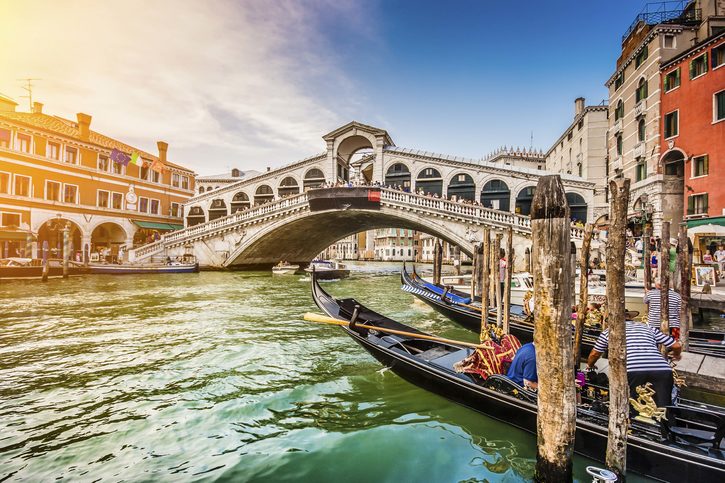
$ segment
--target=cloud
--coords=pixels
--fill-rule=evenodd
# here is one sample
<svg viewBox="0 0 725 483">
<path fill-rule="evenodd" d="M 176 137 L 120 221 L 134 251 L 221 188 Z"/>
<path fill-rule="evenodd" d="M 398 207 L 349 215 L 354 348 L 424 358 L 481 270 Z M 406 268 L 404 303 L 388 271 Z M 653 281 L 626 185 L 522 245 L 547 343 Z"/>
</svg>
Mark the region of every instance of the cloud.
<svg viewBox="0 0 725 483">
<path fill-rule="evenodd" d="M 344 113 L 363 100 L 357 99 L 355 80 L 343 70 L 330 38 L 321 27 L 345 18 L 344 30 L 351 36 L 374 38 L 363 12 L 354 3 L 329 0 L 323 2 L 269 1 L 247 2 L 170 0 L 107 2 L 83 0 L 61 2 L 0 0 L 0 16 L 7 27 L 0 30 L 1 91 L 17 98 L 22 92 L 16 79 L 27 76 L 41 78 L 34 92 L 35 99 L 45 103 L 45 112 L 74 119 L 77 111 L 93 115 L 92 128 L 154 152 L 156 139 L 168 140 L 171 159 L 205 174 L 220 172 L 230 165 L 248 169 L 284 164 L 324 149 L 320 135 L 345 122 Z M 334 100 L 345 99 L 339 106 Z"/>
</svg>

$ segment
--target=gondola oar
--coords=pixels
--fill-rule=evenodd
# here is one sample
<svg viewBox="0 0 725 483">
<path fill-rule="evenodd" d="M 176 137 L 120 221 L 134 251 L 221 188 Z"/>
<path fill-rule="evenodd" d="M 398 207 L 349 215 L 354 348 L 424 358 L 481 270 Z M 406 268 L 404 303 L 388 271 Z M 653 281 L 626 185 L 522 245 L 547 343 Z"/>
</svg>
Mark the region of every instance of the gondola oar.
<svg viewBox="0 0 725 483">
<path fill-rule="evenodd" d="M 448 344 L 473 348 L 481 348 L 485 347 L 484 345 L 437 337 L 428 335 L 409 332 L 369 325 L 361 324 L 356 324 L 356 328 L 372 330 L 420 339 L 429 340 Z M 304 320 L 311 322 L 319 323 L 342 326 L 349 326 L 349 321 L 325 316 L 313 313 L 305 313 Z"/>
</svg>

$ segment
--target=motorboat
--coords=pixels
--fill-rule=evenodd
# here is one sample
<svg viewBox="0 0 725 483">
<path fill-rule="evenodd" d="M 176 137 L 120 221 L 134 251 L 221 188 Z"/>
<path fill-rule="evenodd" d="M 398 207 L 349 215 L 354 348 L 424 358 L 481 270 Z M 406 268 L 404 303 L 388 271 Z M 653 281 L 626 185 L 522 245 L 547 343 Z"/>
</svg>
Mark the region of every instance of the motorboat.
<svg viewBox="0 0 725 483">
<path fill-rule="evenodd" d="M 296 274 L 300 267 L 299 265 L 294 264 L 290 264 L 287 262 L 282 262 L 282 261 L 272 268 L 273 275 L 292 275 Z"/>
<path fill-rule="evenodd" d="M 335 280 L 349 277 L 350 271 L 345 265 L 333 260 L 313 260 L 305 270 L 308 274 L 313 272 L 317 273 L 317 278 L 321 280 Z"/>
</svg>

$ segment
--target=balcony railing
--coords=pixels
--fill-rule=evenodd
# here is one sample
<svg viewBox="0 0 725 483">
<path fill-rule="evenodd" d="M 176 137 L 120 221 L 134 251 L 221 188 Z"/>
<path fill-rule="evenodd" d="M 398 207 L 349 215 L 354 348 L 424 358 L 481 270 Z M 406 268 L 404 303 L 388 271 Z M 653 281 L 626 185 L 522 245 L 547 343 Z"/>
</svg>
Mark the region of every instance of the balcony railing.
<svg viewBox="0 0 725 483">
<path fill-rule="evenodd" d="M 634 112 L 636 117 L 642 116 L 645 114 L 647 107 L 647 103 L 646 99 L 642 99 L 635 105 Z"/>
<path fill-rule="evenodd" d="M 643 11 L 637 15 L 632 23 L 622 37 L 622 44 L 635 31 L 640 23 L 648 25 L 654 25 L 663 23 L 688 24 L 698 23 L 701 19 L 701 9 L 689 8 L 685 8 L 692 2 L 688 1 L 666 1 L 664 2 L 650 3 L 646 4 Z"/>
<path fill-rule="evenodd" d="M 635 145 L 633 151 L 633 156 L 636 158 L 640 157 L 644 157 L 645 153 L 645 142 L 640 141 L 636 144 Z"/>
<path fill-rule="evenodd" d="M 615 135 L 616 134 L 622 131 L 622 129 L 623 123 L 621 118 L 615 121 L 613 127 Z"/>
</svg>

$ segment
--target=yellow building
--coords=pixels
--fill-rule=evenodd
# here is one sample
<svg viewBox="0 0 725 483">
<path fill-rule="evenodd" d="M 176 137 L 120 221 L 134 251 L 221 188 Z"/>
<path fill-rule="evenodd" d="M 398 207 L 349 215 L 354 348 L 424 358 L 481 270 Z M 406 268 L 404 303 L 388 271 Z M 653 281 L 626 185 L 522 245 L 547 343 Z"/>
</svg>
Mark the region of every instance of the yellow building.
<svg viewBox="0 0 725 483">
<path fill-rule="evenodd" d="M 167 161 L 167 143 L 158 141 L 158 155 L 153 155 L 91 130 L 91 115 L 78 113 L 76 122 L 43 113 L 43 105 L 35 102 L 31 112 L 17 112 L 17 102 L 0 95 L 0 257 L 25 256 L 40 257 L 44 241 L 48 241 L 49 257 L 54 258 L 62 256 L 62 229 L 69 227 L 72 245 L 71 259 L 82 261 L 86 256 L 93 261 L 100 255 L 115 258 L 122 247 L 126 249 L 152 241 L 158 234 L 183 227 L 182 204 L 193 195 L 195 174 L 191 170 Z M 127 162 L 131 157 L 138 158 L 137 164 Z"/>
</svg>

